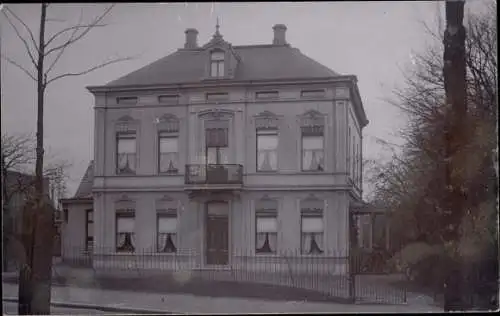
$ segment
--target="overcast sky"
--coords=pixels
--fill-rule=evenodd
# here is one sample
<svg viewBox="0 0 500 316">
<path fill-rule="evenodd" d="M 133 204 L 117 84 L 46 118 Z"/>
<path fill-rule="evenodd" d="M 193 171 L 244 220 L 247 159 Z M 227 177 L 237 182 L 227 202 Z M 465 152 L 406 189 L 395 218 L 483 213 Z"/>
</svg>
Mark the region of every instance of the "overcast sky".
<svg viewBox="0 0 500 316">
<path fill-rule="evenodd" d="M 380 138 L 393 142 L 399 142 L 394 135 L 405 123 L 404 117 L 384 100 L 402 78 L 402 69 L 411 63 L 411 51 L 420 51 L 433 40 L 425 31 L 422 22 L 434 27 L 444 11 L 444 2 L 385 2 L 233 3 L 167 4 L 155 3 L 135 4 L 129 3 L 117 5 L 107 19 L 108 26 L 91 31 L 86 38 L 66 51 L 52 73 L 77 72 L 105 61 L 108 57 L 139 55 L 136 59 L 107 67 L 84 76 L 64 79 L 50 86 L 46 96 L 45 119 L 45 144 L 49 152 L 73 163 L 70 171 L 69 194 L 73 195 L 89 161 L 93 156 L 93 98 L 85 86 L 105 84 L 183 47 L 185 28 L 196 28 L 199 32 L 198 43 L 202 45 L 209 41 L 215 29 L 216 16 L 221 18 L 221 32 L 225 39 L 234 45 L 271 44 L 273 35 L 272 26 L 279 23 L 287 25 L 287 41 L 310 57 L 339 73 L 356 75 L 365 110 L 370 123 L 364 130 L 364 153 L 366 158 L 377 158 L 381 153 L 381 147 L 374 139 Z M 2 61 L 2 133 L 16 133 L 35 132 L 36 116 L 36 89 L 33 81 L 18 69 Z M 102 11 L 106 4 L 50 4 L 48 17 L 55 20 L 48 24 L 48 34 L 52 34 L 78 20 L 82 7 L 85 22 Z M 29 60 L 22 43 L 0 14 L 2 52 L 28 68 Z M 40 4 L 8 4 L 36 34 L 40 17 Z M 465 8 L 475 10 L 481 5 L 482 0 L 469 0 Z"/>
</svg>

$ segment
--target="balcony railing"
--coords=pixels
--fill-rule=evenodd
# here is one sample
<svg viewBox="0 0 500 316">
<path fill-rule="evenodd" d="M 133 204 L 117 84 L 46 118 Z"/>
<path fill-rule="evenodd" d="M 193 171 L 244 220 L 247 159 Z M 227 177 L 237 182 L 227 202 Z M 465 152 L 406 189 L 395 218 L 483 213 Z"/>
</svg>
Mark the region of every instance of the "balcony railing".
<svg viewBox="0 0 500 316">
<path fill-rule="evenodd" d="M 243 169 L 242 165 L 236 164 L 190 164 L 186 165 L 185 180 L 185 184 L 242 184 L 242 179 Z"/>
</svg>

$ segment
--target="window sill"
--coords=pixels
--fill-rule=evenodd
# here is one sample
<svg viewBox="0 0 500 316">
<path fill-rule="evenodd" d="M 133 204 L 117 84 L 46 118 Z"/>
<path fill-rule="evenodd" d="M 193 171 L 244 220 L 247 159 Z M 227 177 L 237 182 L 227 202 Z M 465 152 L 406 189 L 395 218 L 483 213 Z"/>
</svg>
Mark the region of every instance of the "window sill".
<svg viewBox="0 0 500 316">
<path fill-rule="evenodd" d="M 182 176 L 182 174 L 178 172 L 175 173 L 171 172 L 158 172 L 158 175 L 163 176 Z"/>
<path fill-rule="evenodd" d="M 265 258 L 274 258 L 281 257 L 280 254 L 276 253 L 259 253 L 255 252 L 254 255 L 254 257 Z"/>
<path fill-rule="evenodd" d="M 122 172 L 118 173 L 115 173 L 116 176 L 136 176 L 137 174 L 135 171 L 134 173 L 128 172 Z"/>
<path fill-rule="evenodd" d="M 301 170 L 300 172 L 303 174 L 318 174 L 327 173 L 327 171 L 325 170 Z"/>
</svg>

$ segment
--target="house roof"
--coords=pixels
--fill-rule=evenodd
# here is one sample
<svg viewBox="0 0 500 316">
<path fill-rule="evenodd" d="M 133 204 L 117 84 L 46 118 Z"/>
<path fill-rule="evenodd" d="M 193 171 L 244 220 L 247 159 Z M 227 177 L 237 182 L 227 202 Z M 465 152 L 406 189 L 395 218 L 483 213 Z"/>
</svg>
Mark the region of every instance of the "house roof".
<svg viewBox="0 0 500 316">
<path fill-rule="evenodd" d="M 93 161 L 94 160 L 90 161 L 85 173 L 73 198 L 73 199 L 92 198 L 93 173 L 93 169 L 94 163 Z"/>
<path fill-rule="evenodd" d="M 236 46 L 232 47 L 241 60 L 236 69 L 234 80 L 241 81 L 307 78 L 320 78 L 340 76 L 341 75 L 301 53 L 299 49 L 286 45 L 253 45 L 249 46 Z M 183 49 L 177 51 L 137 70 L 107 84 L 106 87 L 145 85 L 176 84 L 198 82 L 204 78 L 206 62 L 204 48 L 187 50 Z"/>
</svg>

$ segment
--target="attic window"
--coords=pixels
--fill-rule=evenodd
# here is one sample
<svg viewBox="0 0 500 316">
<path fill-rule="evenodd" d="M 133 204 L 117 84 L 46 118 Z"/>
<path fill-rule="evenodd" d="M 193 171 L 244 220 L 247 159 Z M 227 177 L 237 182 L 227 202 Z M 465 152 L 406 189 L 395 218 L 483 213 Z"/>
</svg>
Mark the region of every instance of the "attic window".
<svg viewBox="0 0 500 316">
<path fill-rule="evenodd" d="M 256 99 L 277 99 L 279 96 L 279 92 L 277 91 L 263 91 L 261 92 L 256 92 Z"/>
<path fill-rule="evenodd" d="M 226 100 L 229 98 L 229 94 L 227 93 L 207 93 L 206 96 L 206 100 L 209 101 L 215 101 Z"/>
<path fill-rule="evenodd" d="M 222 51 L 215 51 L 211 53 L 210 60 L 210 73 L 211 77 L 223 77 L 224 75 L 224 52 Z"/>
<path fill-rule="evenodd" d="M 301 97 L 304 98 L 320 98 L 324 97 L 326 93 L 324 89 L 318 89 L 316 90 L 302 90 L 301 93 Z"/>
<path fill-rule="evenodd" d="M 137 104 L 138 100 L 138 98 L 136 97 L 117 97 L 117 103 L 120 104 Z"/>
<path fill-rule="evenodd" d="M 159 103 L 172 104 L 177 104 L 179 100 L 179 95 L 175 94 L 176 95 L 160 95 L 158 98 Z"/>
</svg>

